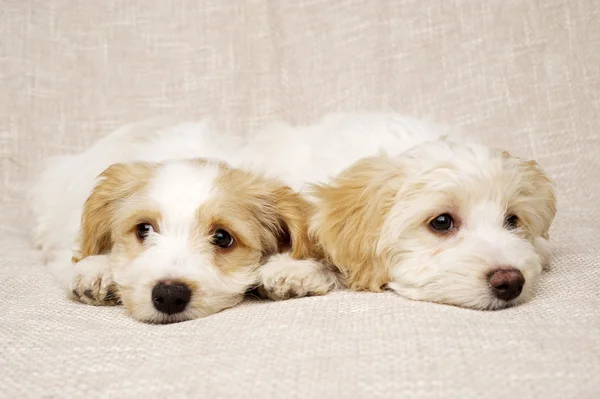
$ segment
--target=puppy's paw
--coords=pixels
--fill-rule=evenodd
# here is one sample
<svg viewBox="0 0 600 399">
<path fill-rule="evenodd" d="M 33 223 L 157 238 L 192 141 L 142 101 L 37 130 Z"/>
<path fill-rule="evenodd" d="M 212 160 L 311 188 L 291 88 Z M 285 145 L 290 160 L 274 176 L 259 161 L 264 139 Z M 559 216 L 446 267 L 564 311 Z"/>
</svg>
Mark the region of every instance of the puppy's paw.
<svg viewBox="0 0 600 399">
<path fill-rule="evenodd" d="M 261 285 L 258 290 L 259 295 L 264 298 L 268 298 L 274 300 L 282 300 L 291 298 L 318 295 L 324 295 L 338 286 L 338 280 L 335 274 L 319 262 L 311 260 L 296 260 L 289 257 L 288 253 L 272 256 L 269 260 L 261 269 Z"/>
<path fill-rule="evenodd" d="M 112 279 L 108 257 L 104 255 L 86 257 L 74 265 L 75 269 L 69 288 L 72 298 L 80 302 L 91 305 L 102 306 L 112 306 L 120 303 L 120 299 L 118 295 L 117 288 Z"/>
</svg>

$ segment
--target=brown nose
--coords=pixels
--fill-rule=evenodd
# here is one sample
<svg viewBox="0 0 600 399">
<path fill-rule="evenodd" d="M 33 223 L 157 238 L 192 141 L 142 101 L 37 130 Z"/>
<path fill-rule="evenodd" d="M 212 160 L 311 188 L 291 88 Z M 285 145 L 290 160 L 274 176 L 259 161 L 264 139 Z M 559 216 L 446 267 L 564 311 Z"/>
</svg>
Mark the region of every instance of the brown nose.
<svg viewBox="0 0 600 399">
<path fill-rule="evenodd" d="M 518 270 L 514 268 L 504 268 L 493 271 L 490 275 L 490 280 L 489 278 L 490 285 L 495 296 L 499 299 L 507 301 L 517 298 L 521 294 L 525 281 L 523 274 Z"/>
</svg>

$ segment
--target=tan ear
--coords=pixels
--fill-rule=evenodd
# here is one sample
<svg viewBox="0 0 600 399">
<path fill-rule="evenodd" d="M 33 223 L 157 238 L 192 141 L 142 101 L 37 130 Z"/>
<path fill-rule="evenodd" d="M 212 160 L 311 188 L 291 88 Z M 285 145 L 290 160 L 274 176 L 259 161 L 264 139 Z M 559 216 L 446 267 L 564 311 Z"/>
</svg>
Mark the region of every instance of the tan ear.
<svg viewBox="0 0 600 399">
<path fill-rule="evenodd" d="M 381 230 L 386 216 L 394 204 L 394 199 L 401 186 L 400 167 L 384 155 L 361 159 L 338 175 L 330 184 L 313 186 L 318 205 L 311 220 L 310 235 L 322 248 L 328 260 L 338 267 L 344 276 L 349 287 L 356 290 L 381 291 L 381 287 L 389 281 L 387 266 L 376 251 Z"/>
<path fill-rule="evenodd" d="M 240 169 L 231 169 L 224 165 L 220 183 L 236 202 L 255 215 L 257 221 L 264 230 L 261 238 L 265 255 L 271 255 L 276 252 L 290 252 L 291 257 L 298 259 L 306 259 L 318 256 L 308 237 L 308 219 L 310 211 L 310 204 L 298 193 L 278 180 Z"/>
<path fill-rule="evenodd" d="M 116 212 L 123 203 L 123 201 L 137 191 L 143 188 L 147 183 L 151 168 L 150 164 L 140 163 L 116 164 L 111 166 L 98 176 L 98 182 L 85 203 L 81 220 L 79 251 L 73 258 L 74 263 L 89 256 L 108 253 L 114 244 L 113 227 Z"/>
<path fill-rule="evenodd" d="M 280 187 L 274 191 L 275 203 L 279 221 L 282 226 L 282 233 L 279 244 L 279 252 L 290 250 L 292 259 L 306 259 L 320 257 L 316 248 L 311 242 L 308 233 L 308 220 L 311 210 L 311 205 L 299 194 L 288 187 Z"/>
<path fill-rule="evenodd" d="M 530 211 L 527 216 L 536 220 L 528 220 L 529 227 L 534 235 L 549 239 L 549 230 L 556 214 L 556 206 L 555 185 L 553 181 L 539 165 L 535 160 L 523 160 L 517 158 L 518 164 L 518 175 L 522 180 L 523 186 L 529 190 L 527 198 L 528 198 Z"/>
</svg>

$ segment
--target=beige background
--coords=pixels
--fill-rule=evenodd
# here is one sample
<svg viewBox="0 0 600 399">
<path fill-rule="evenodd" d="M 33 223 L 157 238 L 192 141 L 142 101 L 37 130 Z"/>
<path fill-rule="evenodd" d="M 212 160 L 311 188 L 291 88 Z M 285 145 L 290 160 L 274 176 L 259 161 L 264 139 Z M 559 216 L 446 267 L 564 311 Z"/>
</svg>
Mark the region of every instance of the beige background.
<svg viewBox="0 0 600 399">
<path fill-rule="evenodd" d="M 518 1 L 514 0 L 295 0 L 109 1 L 63 0 L 0 0 L 0 370 L 0 397 L 162 397 L 166 395 L 208 397 L 569 397 L 600 397 L 599 195 L 600 151 L 600 7 L 595 0 Z M 534 301 L 512 310 L 484 313 L 405 300 L 390 294 L 340 293 L 279 303 L 250 302 L 206 319 L 170 326 L 145 326 L 130 320 L 121 309 L 100 309 L 68 303 L 50 281 L 28 239 L 29 213 L 22 199 L 31 171 L 43 157 L 79 150 L 123 123 L 166 114 L 213 116 L 224 130 L 244 134 L 278 118 L 298 123 L 314 120 L 330 110 L 391 109 L 459 127 L 519 155 L 535 157 L 558 183 L 559 212 L 553 231 L 555 254 Z"/>
</svg>

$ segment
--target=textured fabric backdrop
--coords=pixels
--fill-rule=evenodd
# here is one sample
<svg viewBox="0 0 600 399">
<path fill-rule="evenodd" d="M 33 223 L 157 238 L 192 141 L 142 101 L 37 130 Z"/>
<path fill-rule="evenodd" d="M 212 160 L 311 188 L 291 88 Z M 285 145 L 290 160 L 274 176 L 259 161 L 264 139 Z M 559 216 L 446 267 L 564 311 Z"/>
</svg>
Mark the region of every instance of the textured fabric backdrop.
<svg viewBox="0 0 600 399">
<path fill-rule="evenodd" d="M 0 371 L 0 397 L 236 397 L 260 398 L 363 397 L 517 397 L 600 398 L 599 196 L 600 150 L 600 14 L 596 0 L 519 1 L 515 0 L 304 0 L 102 1 L 70 0 L 0 0 Z M 489 313 L 404 300 L 391 294 L 340 293 L 279 303 L 250 302 L 205 319 L 169 326 L 147 326 L 133 321 L 119 308 L 94 308 L 68 302 L 52 283 L 28 241 L 29 215 L 23 195 L 33 169 L 43 157 L 79 150 L 123 123 L 166 114 L 213 116 L 223 130 L 245 134 L 277 118 L 299 123 L 319 118 L 324 112 L 391 109 L 459 127 L 519 155 L 535 157 L 558 183 L 559 213 L 552 232 L 556 249 L 550 271 L 544 275 L 536 299 L 522 307 Z"/>
</svg>

